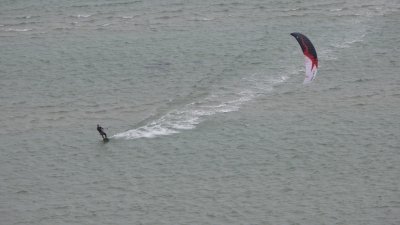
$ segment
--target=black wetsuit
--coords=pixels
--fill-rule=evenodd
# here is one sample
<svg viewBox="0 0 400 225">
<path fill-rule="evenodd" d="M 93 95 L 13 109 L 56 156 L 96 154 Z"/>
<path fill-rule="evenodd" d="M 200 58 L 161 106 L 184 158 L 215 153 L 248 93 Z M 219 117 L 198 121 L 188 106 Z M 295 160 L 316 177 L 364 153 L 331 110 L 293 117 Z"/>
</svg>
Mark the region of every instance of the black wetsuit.
<svg viewBox="0 0 400 225">
<path fill-rule="evenodd" d="M 105 132 L 104 132 L 102 127 L 98 126 L 97 129 L 101 136 L 104 138 L 103 135 L 104 135 L 106 139 L 107 137 L 107 136 Z"/>
</svg>

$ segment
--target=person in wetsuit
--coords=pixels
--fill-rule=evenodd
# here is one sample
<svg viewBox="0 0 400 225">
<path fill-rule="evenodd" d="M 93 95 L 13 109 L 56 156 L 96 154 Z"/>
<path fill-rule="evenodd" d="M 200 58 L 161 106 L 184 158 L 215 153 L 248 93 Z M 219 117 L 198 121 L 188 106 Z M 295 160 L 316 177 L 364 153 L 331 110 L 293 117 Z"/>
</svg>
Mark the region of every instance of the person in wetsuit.
<svg viewBox="0 0 400 225">
<path fill-rule="evenodd" d="M 104 138 L 107 138 L 106 132 L 105 134 L 103 127 L 102 129 L 101 125 L 100 127 L 98 123 L 97 125 L 97 129 L 100 134 L 104 140 Z"/>
</svg>

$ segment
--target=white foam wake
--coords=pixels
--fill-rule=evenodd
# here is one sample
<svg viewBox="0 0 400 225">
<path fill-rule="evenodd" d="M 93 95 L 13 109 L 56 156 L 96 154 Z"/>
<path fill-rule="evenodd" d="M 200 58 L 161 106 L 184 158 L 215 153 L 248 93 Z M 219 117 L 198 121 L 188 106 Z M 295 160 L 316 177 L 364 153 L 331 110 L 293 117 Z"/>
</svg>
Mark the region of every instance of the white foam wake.
<svg viewBox="0 0 400 225">
<path fill-rule="evenodd" d="M 182 130 L 188 130 L 193 129 L 202 121 L 202 117 L 213 115 L 217 113 L 225 113 L 239 110 L 239 102 L 233 103 L 228 102 L 217 105 L 209 105 L 199 102 L 201 103 L 193 103 L 186 105 L 183 109 L 179 110 L 174 110 L 170 112 L 158 119 L 141 127 L 124 132 L 116 134 L 111 137 L 116 138 L 130 139 L 145 138 L 152 138 L 157 136 L 168 135 L 178 133 Z"/>
<path fill-rule="evenodd" d="M 243 88 L 240 90 L 233 90 L 233 93 L 223 92 L 214 94 L 200 101 L 190 103 L 179 109 L 173 110 L 160 118 L 138 128 L 113 135 L 112 138 L 123 139 L 154 138 L 154 137 L 179 133 L 183 130 L 195 129 L 196 125 L 202 122 L 209 116 L 221 113 L 226 113 L 238 111 L 243 104 L 257 98 L 260 94 L 271 91 L 272 87 L 285 81 L 288 77 L 283 77 L 279 79 L 265 79 L 261 74 L 255 74 L 248 78 L 243 78 L 242 85 L 248 88 Z"/>
</svg>

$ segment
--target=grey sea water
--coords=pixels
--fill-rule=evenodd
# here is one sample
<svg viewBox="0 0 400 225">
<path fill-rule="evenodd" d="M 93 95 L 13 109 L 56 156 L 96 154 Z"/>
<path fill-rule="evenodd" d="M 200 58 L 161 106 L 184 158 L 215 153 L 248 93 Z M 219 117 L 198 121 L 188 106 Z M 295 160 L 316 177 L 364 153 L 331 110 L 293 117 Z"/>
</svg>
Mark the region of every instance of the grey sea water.
<svg viewBox="0 0 400 225">
<path fill-rule="evenodd" d="M 395 0 L 332 1 L 304 1 L 130 1 L 126 0 L 106 1 L 50 1 L 38 0 L 24 1 L 2 0 L 0 6 L 0 224 L 308 224 L 400 224 L 400 64 L 400 2 Z M 317 50 L 319 61 L 318 75 L 311 85 L 302 85 L 305 71 L 302 52 L 291 32 L 301 32 L 310 38 Z M 96 130 L 96 124 L 102 125 L 111 139 L 105 144 Z"/>
</svg>

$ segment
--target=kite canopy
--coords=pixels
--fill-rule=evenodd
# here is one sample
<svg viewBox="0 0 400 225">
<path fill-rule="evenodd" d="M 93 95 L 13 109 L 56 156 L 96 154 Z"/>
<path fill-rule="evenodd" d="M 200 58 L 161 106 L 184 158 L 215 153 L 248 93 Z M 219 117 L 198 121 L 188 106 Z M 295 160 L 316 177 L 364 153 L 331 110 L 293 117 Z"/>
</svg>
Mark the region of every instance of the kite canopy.
<svg viewBox="0 0 400 225">
<path fill-rule="evenodd" d="M 291 33 L 291 35 L 295 37 L 299 44 L 303 52 L 305 58 L 306 70 L 306 76 L 304 81 L 303 84 L 310 84 L 316 76 L 317 72 L 318 65 L 318 61 L 317 54 L 313 45 L 309 39 L 304 35 L 300 33 Z"/>
</svg>

